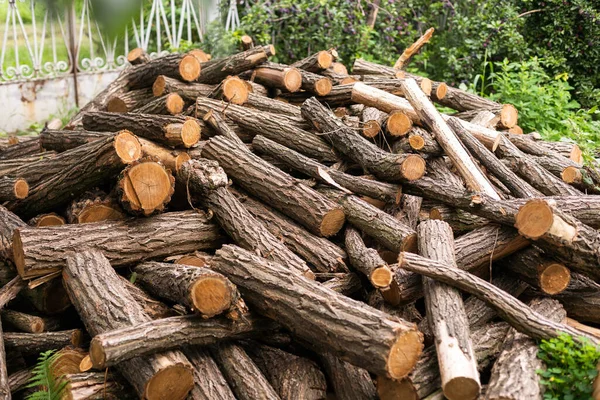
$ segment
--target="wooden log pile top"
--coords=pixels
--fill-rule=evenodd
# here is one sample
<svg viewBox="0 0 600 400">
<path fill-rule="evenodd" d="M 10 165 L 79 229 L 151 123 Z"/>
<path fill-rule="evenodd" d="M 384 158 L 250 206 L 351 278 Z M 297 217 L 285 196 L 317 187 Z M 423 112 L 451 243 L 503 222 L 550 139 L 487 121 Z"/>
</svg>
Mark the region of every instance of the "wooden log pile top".
<svg viewBox="0 0 600 400">
<path fill-rule="evenodd" d="M 52 349 L 60 350 L 52 372 L 67 382 L 65 398 L 216 399 L 335 399 L 345 400 L 442 398 L 458 399 L 542 399 L 542 390 L 536 370 L 545 367 L 535 358 L 537 341 L 565 333 L 600 343 L 594 325 L 600 323 L 600 183 L 598 171 L 584 164 L 577 145 L 545 142 L 535 133 L 522 134 L 516 109 L 402 70 L 412 55 L 431 38 L 432 29 L 401 55 L 394 68 L 358 59 L 350 69 L 340 64 L 335 49 L 322 50 L 289 66 L 270 62 L 274 47 L 254 45 L 251 38 L 243 37 L 244 51 L 218 60 L 200 50 L 151 59 L 139 48 L 130 53 L 128 68 L 64 127 L 48 125 L 37 137 L 0 148 L 0 258 L 0 400 L 23 395 L 37 353 Z M 436 104 L 456 111 L 452 114 L 439 113 Z"/>
</svg>

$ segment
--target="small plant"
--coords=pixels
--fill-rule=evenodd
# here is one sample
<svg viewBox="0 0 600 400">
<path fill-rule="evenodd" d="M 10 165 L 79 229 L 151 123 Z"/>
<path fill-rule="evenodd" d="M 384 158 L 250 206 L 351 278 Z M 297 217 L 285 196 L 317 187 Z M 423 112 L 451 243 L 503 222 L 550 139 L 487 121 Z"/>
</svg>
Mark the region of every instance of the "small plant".
<svg viewBox="0 0 600 400">
<path fill-rule="evenodd" d="M 60 400 L 62 396 L 62 393 L 68 383 L 68 381 L 63 380 L 62 377 L 57 379 L 52 375 L 51 367 L 58 355 L 56 350 L 50 350 L 40 354 L 37 365 L 33 368 L 33 374 L 28 383 L 27 388 L 35 388 L 39 390 L 27 397 L 27 400 Z"/>
<path fill-rule="evenodd" d="M 592 399 L 593 383 L 598 373 L 596 366 L 600 358 L 600 349 L 592 344 L 588 339 L 581 338 L 576 341 L 569 335 L 563 334 L 557 338 L 548 340 L 541 340 L 537 357 L 546 364 L 546 369 L 536 371 L 541 377 L 541 384 L 545 387 L 544 400 L 585 400 Z"/>
</svg>

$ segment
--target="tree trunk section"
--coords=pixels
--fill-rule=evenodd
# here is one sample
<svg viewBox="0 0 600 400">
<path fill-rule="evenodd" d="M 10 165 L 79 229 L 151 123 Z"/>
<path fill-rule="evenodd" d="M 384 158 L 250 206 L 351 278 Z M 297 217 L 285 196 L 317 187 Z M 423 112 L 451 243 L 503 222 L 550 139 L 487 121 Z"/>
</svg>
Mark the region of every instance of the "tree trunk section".
<svg viewBox="0 0 600 400">
<path fill-rule="evenodd" d="M 79 198 L 71 203 L 66 212 L 67 220 L 70 224 L 90 223 L 94 222 L 113 221 L 125 220 L 125 215 L 120 206 L 108 195 L 99 189 L 95 189 L 85 193 Z"/>
<path fill-rule="evenodd" d="M 207 350 L 197 346 L 192 347 L 186 347 L 183 351 L 192 364 L 193 368 L 195 384 L 187 400 L 237 400 L 224 376 L 214 359 L 210 355 Z"/>
<path fill-rule="evenodd" d="M 392 152 L 397 153 L 416 152 L 420 154 L 425 154 L 431 156 L 439 156 L 443 155 L 443 151 L 439 144 L 435 139 L 433 135 L 424 129 L 414 126 L 408 131 L 407 137 L 401 139 L 396 141 L 392 144 Z M 391 115 L 405 115 L 403 114 L 397 113 Z"/>
<path fill-rule="evenodd" d="M 130 112 L 146 103 L 152 99 L 152 93 L 150 89 L 146 88 L 142 89 L 134 90 L 128 92 L 116 94 L 109 99 L 106 107 L 106 111 L 114 113 L 123 113 Z"/>
<path fill-rule="evenodd" d="M 375 288 L 384 290 L 388 289 L 392 282 L 393 276 L 392 272 L 387 264 L 379 255 L 375 249 L 369 248 L 365 245 L 358 231 L 352 227 L 347 227 L 345 233 L 345 247 L 349 257 L 350 264 L 358 271 L 367 277 L 371 283 Z"/>
<path fill-rule="evenodd" d="M 365 370 L 354 366 L 328 353 L 324 353 L 320 355 L 321 363 L 333 387 L 336 399 L 343 400 L 374 400 L 378 399 L 375 387 L 368 372 Z"/>
<path fill-rule="evenodd" d="M 112 134 L 111 132 L 95 132 L 79 130 L 78 131 L 56 130 L 42 130 L 39 135 L 40 142 L 43 148 L 46 149 L 48 154 L 53 154 L 49 151 L 55 151 L 59 153 L 72 149 L 79 146 L 84 145 L 99 139 L 104 138 Z M 36 161 L 40 161 L 38 156 Z"/>
<path fill-rule="evenodd" d="M 200 75 L 196 81 L 206 84 L 215 84 L 219 83 L 228 76 L 234 76 L 246 71 L 254 68 L 267 60 L 269 54 L 274 54 L 274 49 L 271 45 L 266 46 L 258 46 L 253 48 L 224 58 L 207 61 L 200 64 L 201 68 Z"/>
<path fill-rule="evenodd" d="M 206 97 L 214 90 L 215 86 L 192 82 L 181 82 L 180 80 L 168 77 L 163 75 L 159 75 L 154 82 L 152 86 L 152 92 L 155 97 L 158 97 L 173 93 L 177 94 L 186 101 L 194 101 L 199 97 Z"/>
<path fill-rule="evenodd" d="M 36 355 L 45 351 L 59 349 L 68 346 L 80 347 L 83 339 L 83 332 L 79 329 L 73 329 L 73 330 L 37 333 L 20 333 L 14 332 L 4 333 L 4 344 L 6 348 L 17 349 L 24 355 Z"/>
<path fill-rule="evenodd" d="M 322 50 L 296 62 L 290 66 L 307 71 L 311 72 L 318 73 L 323 70 L 330 68 L 334 60 L 331 52 L 329 51 Z"/>
</svg>

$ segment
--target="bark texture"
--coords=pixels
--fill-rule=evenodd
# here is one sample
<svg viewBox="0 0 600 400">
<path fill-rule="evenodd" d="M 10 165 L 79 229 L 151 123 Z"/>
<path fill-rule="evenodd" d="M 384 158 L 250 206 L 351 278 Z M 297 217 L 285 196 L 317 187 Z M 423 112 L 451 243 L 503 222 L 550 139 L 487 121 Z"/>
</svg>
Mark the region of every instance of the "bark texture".
<svg viewBox="0 0 600 400">
<path fill-rule="evenodd" d="M 333 390 L 337 399 L 342 400 L 374 400 L 378 399 L 375 387 L 369 373 L 365 370 L 354 366 L 328 353 L 324 353 L 320 355 L 321 363 L 329 380 L 333 386 Z"/>
<path fill-rule="evenodd" d="M 235 396 L 218 366 L 207 350 L 198 346 L 191 346 L 184 349 L 184 353 L 191 363 L 193 367 L 194 377 L 194 387 L 188 396 L 188 400 L 236 400 Z"/>
</svg>

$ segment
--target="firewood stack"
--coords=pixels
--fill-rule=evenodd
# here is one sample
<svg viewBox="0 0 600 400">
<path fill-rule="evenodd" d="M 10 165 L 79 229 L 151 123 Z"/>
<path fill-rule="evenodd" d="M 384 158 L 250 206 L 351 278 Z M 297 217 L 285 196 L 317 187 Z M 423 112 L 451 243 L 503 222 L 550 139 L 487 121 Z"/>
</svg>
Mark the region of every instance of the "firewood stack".
<svg viewBox="0 0 600 400">
<path fill-rule="evenodd" d="M 152 59 L 136 48 L 129 57 L 131 65 L 61 130 L 46 128 L 35 138 L 1 149 L 0 253 L 2 257 L 0 303 L 4 332 L 0 334 L 0 400 L 21 396 L 38 353 L 51 349 L 61 349 L 52 373 L 67 382 L 65 398 L 222 399 L 420 399 L 445 397 L 449 399 L 541 399 L 535 341 L 566 333 L 600 342 L 595 324 L 600 324 L 600 184 L 597 171 L 584 165 L 577 145 L 545 142 L 535 133 L 520 134 L 516 109 L 402 70 L 415 49 L 405 51 L 396 69 L 358 59 L 349 75 L 333 49 L 320 51 L 289 66 L 272 62 L 273 46 L 257 46 L 246 36 L 243 52 L 216 60 L 199 50 Z M 440 114 L 435 104 L 455 110 L 456 114 Z"/>
</svg>

